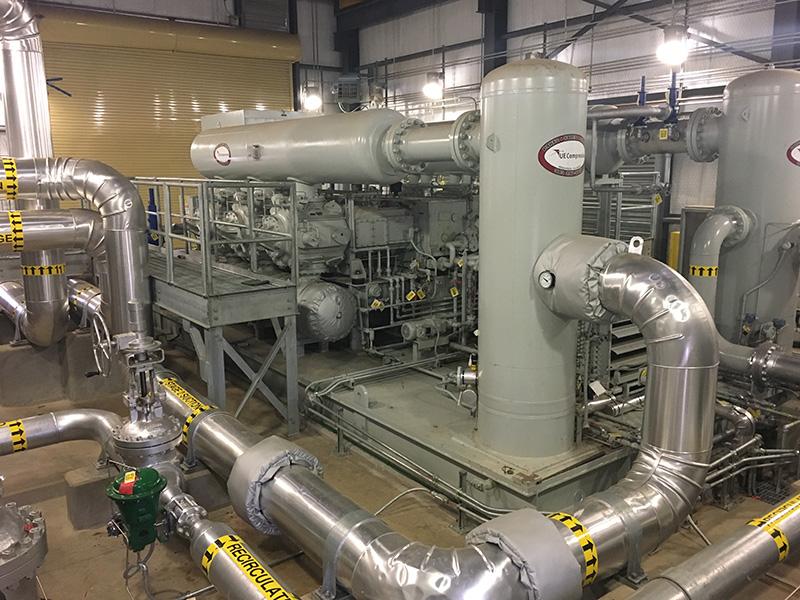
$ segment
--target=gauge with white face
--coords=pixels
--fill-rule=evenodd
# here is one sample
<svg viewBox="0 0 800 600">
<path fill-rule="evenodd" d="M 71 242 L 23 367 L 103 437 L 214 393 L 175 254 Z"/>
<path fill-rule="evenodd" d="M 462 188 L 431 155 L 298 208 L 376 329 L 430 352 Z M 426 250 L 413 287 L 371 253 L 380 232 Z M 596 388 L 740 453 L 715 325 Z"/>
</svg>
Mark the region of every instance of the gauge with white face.
<svg viewBox="0 0 800 600">
<path fill-rule="evenodd" d="M 538 281 L 540 286 L 545 289 L 549 289 L 553 287 L 555 283 L 555 276 L 552 272 L 545 270 L 540 273 L 538 277 Z"/>
</svg>

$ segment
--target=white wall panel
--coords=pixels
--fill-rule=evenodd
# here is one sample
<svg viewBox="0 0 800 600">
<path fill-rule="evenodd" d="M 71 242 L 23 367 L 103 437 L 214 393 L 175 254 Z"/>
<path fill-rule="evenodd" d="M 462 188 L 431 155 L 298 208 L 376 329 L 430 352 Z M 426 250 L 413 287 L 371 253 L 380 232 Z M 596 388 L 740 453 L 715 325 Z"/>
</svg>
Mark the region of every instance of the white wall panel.
<svg viewBox="0 0 800 600">
<path fill-rule="evenodd" d="M 453 1 L 416 12 L 401 18 L 378 24 L 361 30 L 360 39 L 361 63 L 365 64 L 426 49 L 459 43 L 465 41 L 480 38 L 482 34 L 482 18 L 477 12 L 477 0 L 453 0 Z"/>
<path fill-rule="evenodd" d="M 333 3 L 329 0 L 297 0 L 298 35 L 300 39 L 302 55 L 302 62 L 308 64 L 317 64 L 331 66 L 341 66 L 341 59 L 340 54 L 334 50 L 334 36 L 336 25 L 333 7 Z M 316 56 L 314 56 L 314 42 L 315 38 L 317 42 Z"/>
</svg>

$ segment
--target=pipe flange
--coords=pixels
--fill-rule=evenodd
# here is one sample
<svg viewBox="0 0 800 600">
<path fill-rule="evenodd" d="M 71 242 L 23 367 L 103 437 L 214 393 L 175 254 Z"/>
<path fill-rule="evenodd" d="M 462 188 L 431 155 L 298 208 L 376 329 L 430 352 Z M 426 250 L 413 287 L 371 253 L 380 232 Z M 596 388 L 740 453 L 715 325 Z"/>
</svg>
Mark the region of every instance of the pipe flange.
<svg viewBox="0 0 800 600">
<path fill-rule="evenodd" d="M 727 236 L 723 242 L 723 247 L 732 247 L 746 239 L 750 232 L 755 219 L 745 210 L 739 207 L 730 205 L 715 207 L 707 216 L 710 216 L 718 214 L 728 216 L 736 228 Z"/>
<path fill-rule="evenodd" d="M 119 427 L 114 429 L 112 434 L 115 448 L 119 456 L 128 464 L 139 466 L 150 464 L 165 454 L 175 450 L 180 442 L 181 426 L 177 419 L 171 416 L 154 417 L 147 421 L 131 421 L 127 420 Z"/>
<path fill-rule="evenodd" d="M 698 109 L 691 113 L 686 132 L 687 150 L 691 159 L 697 162 L 711 162 L 719 156 L 717 138 L 717 119 L 721 117 L 722 113 L 719 109 L 710 107 Z"/>
<path fill-rule="evenodd" d="M 462 169 L 472 172 L 477 172 L 479 164 L 479 156 L 474 145 L 471 142 L 476 134 L 480 132 L 480 113 L 477 109 L 462 114 L 456 119 L 451 129 L 449 137 L 452 146 L 451 151 L 451 156 L 454 162 Z"/>
<path fill-rule="evenodd" d="M 773 363 L 774 355 L 782 351 L 782 347 L 771 342 L 764 342 L 755 349 L 751 355 L 749 361 L 750 372 L 752 381 L 760 390 L 768 387 L 770 383 L 769 370 Z"/>
<path fill-rule="evenodd" d="M 412 175 L 421 174 L 427 166 L 426 162 L 412 163 L 406 160 L 403 154 L 402 147 L 404 143 L 404 138 L 407 131 L 413 128 L 422 127 L 426 127 L 426 123 L 420 119 L 411 117 L 404 119 L 390 127 L 385 136 L 386 151 L 385 154 L 391 166 L 396 169 Z"/>
</svg>

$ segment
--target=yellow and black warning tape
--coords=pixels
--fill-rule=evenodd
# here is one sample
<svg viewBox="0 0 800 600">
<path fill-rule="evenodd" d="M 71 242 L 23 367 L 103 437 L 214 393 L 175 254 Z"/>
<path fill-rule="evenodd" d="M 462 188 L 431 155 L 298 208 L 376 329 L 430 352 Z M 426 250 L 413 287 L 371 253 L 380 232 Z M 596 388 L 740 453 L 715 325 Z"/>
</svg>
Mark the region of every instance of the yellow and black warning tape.
<svg viewBox="0 0 800 600">
<path fill-rule="evenodd" d="M 690 265 L 690 275 L 696 277 L 718 277 L 719 268 L 718 266 L 696 265 Z"/>
<path fill-rule="evenodd" d="M 561 523 L 568 528 L 577 540 L 582 550 L 584 561 L 584 570 L 583 587 L 588 586 L 595 580 L 599 572 L 599 562 L 597 548 L 588 530 L 573 516 L 567 513 L 559 512 L 548 514 L 548 518 Z"/>
<path fill-rule="evenodd" d="M 167 378 L 162 381 L 162 386 L 171 392 L 188 407 L 192 410 L 192 411 L 185 421 L 182 428 L 182 440 L 184 444 L 188 444 L 188 435 L 190 427 L 195 418 L 205 412 L 216 408 L 212 405 L 206 404 L 197 398 L 187 390 L 181 386 L 175 378 Z"/>
<path fill-rule="evenodd" d="M 263 596 L 272 600 L 297 600 L 297 597 L 288 591 L 274 578 L 265 565 L 260 562 L 237 535 L 224 535 L 210 544 L 201 559 L 201 567 L 207 576 L 214 560 L 221 553 L 227 555 L 239 569 L 254 585 Z"/>
<path fill-rule="evenodd" d="M 21 252 L 24 247 L 24 239 L 22 214 L 18 211 L 8 211 L 8 216 L 10 227 L 9 233 L 0 235 L 0 243 L 6 243 L 11 244 L 13 251 Z"/>
<path fill-rule="evenodd" d="M 23 265 L 21 268 L 23 276 L 35 277 L 44 276 L 51 276 L 64 275 L 66 272 L 66 264 L 56 264 L 54 265 Z"/>
<path fill-rule="evenodd" d="M 780 523 L 800 510 L 800 494 L 790 499 L 768 513 L 759 518 L 753 519 L 746 524 L 763 530 L 771 536 L 777 547 L 779 561 L 783 561 L 789 555 L 789 543 L 788 538 L 779 526 Z"/>
<path fill-rule="evenodd" d="M 3 158 L 1 160 L 4 172 L 4 179 L 0 181 L 0 192 L 5 193 L 7 200 L 13 200 L 16 198 L 19 188 L 16 161 L 12 158 Z"/>
<path fill-rule="evenodd" d="M 10 421 L 0 421 L 0 428 L 7 428 L 10 432 L 12 444 L 12 452 L 18 452 L 23 451 L 27 449 L 27 442 L 24 424 L 21 419 Z"/>
</svg>

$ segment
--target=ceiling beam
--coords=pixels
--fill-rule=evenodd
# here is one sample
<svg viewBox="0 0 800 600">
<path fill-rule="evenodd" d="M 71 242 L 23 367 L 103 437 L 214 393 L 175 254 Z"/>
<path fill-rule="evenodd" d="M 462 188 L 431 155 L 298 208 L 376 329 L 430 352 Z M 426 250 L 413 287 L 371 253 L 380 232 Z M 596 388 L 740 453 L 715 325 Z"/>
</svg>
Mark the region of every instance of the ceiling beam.
<svg viewBox="0 0 800 600">
<path fill-rule="evenodd" d="M 567 40 L 554 48 L 545 52 L 548 59 L 553 59 L 564 50 L 568 48 L 586 34 L 593 30 L 596 25 L 606 19 L 618 13 L 623 6 L 629 0 L 617 0 L 614 4 L 607 7 L 604 11 L 599 14 L 592 13 L 592 21 L 581 28 Z"/>
<path fill-rule="evenodd" d="M 451 0 L 367 0 L 356 5 L 342 9 L 336 9 L 337 28 L 341 31 L 352 30 L 357 30 L 401 17 L 420 10 L 445 3 Z"/>
<path fill-rule="evenodd" d="M 699 34 L 689 33 L 689 37 L 704 45 L 719 49 L 730 54 L 738 56 L 758 63 L 765 64 L 770 62 L 770 59 L 738 49 L 731 45 L 713 40 Z M 633 20 L 650 25 L 663 30 L 668 24 L 637 13 L 636 11 L 641 9 L 638 5 L 621 8 L 618 12 Z M 594 6 L 609 9 L 612 5 L 600 0 L 582 0 L 585 2 Z"/>
</svg>

